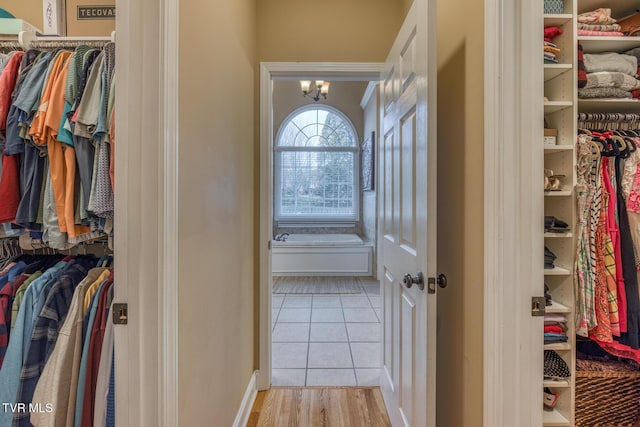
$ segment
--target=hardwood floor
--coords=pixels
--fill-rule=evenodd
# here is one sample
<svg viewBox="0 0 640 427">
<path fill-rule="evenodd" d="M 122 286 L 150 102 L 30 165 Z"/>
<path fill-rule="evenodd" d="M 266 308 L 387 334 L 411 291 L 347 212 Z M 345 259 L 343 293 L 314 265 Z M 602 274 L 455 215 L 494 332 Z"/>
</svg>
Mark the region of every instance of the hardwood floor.
<svg viewBox="0 0 640 427">
<path fill-rule="evenodd" d="M 389 427 L 390 424 L 379 387 L 305 387 L 275 387 L 267 391 L 259 392 L 252 410 L 247 427 Z"/>
</svg>

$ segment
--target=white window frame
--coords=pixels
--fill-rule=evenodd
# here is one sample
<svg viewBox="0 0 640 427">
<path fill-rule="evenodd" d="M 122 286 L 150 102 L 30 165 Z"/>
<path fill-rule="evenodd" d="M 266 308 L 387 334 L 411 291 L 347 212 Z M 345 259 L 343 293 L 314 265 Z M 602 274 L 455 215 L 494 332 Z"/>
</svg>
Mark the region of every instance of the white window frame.
<svg viewBox="0 0 640 427">
<path fill-rule="evenodd" d="M 344 227 L 353 227 L 360 218 L 360 196 L 361 192 L 360 171 L 360 141 L 358 133 L 349 117 L 337 108 L 323 104 L 310 104 L 293 110 L 282 122 L 275 137 L 274 152 L 274 219 L 280 226 L 293 227 L 309 226 Z M 281 172 L 280 167 L 281 157 L 278 153 L 291 151 L 302 152 L 348 152 L 354 154 L 354 182 L 353 195 L 354 211 L 353 215 L 348 215 L 332 218 L 326 215 L 282 215 L 280 203 L 281 187 Z M 318 109 L 325 110 L 342 118 L 349 127 L 354 137 L 355 145 L 350 147 L 309 147 L 279 146 L 280 137 L 284 129 L 293 118 L 304 112 Z"/>
</svg>

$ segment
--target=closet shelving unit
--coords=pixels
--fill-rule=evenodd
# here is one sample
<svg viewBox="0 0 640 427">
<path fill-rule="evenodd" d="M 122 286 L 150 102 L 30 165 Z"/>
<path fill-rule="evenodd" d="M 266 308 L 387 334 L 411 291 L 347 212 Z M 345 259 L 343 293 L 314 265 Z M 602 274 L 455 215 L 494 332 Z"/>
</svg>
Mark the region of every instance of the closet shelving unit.
<svg viewBox="0 0 640 427">
<path fill-rule="evenodd" d="M 544 350 L 555 350 L 571 367 L 575 365 L 575 343 L 573 321 L 573 274 L 575 207 L 574 209 L 575 163 L 574 158 L 577 108 L 576 77 L 576 65 L 577 53 L 575 48 L 576 28 L 575 20 L 576 12 L 576 0 L 564 0 L 564 14 L 544 14 L 544 27 L 557 26 L 563 30 L 563 34 L 555 38 L 554 42 L 561 50 L 557 57 L 559 64 L 544 64 L 544 96 L 549 100 L 544 102 L 544 115 L 549 128 L 557 129 L 558 133 L 555 146 L 544 146 L 544 166 L 557 174 L 565 175 L 559 191 L 544 191 L 545 215 L 554 216 L 570 224 L 566 233 L 544 233 L 544 244 L 557 256 L 554 269 L 544 269 L 544 281 L 549 287 L 553 305 L 545 307 L 547 313 L 564 314 L 568 321 L 569 342 L 548 344 L 544 346 Z M 544 380 L 543 385 L 560 394 L 554 411 L 543 411 L 543 426 L 572 426 L 575 392 L 574 373 L 572 368 L 572 376 L 566 380 Z"/>
<path fill-rule="evenodd" d="M 544 26 L 557 26 L 563 29 L 564 33 L 553 41 L 562 49 L 558 59 L 560 64 L 544 64 L 544 80 L 545 96 L 550 100 L 544 103 L 545 118 L 551 128 L 558 129 L 557 145 L 544 148 L 545 167 L 566 176 L 560 192 L 545 191 L 545 215 L 553 215 L 569 223 L 571 229 L 564 234 L 544 233 L 545 245 L 557 255 L 556 268 L 544 271 L 545 282 L 550 288 L 553 304 L 545 309 L 547 313 L 566 313 L 569 325 L 569 341 L 565 344 L 545 345 L 545 349 L 554 349 L 568 364 L 571 370 L 571 379 L 564 381 L 544 381 L 543 385 L 561 394 L 553 412 L 543 411 L 543 426 L 575 426 L 575 343 L 573 277 L 576 240 L 573 227 L 576 219 L 575 184 L 575 143 L 577 132 L 577 116 L 579 112 L 624 113 L 640 113 L 640 101 L 629 99 L 600 99 L 578 100 L 577 95 L 577 41 L 581 43 L 585 53 L 622 52 L 640 46 L 640 37 L 598 37 L 577 35 L 577 15 L 602 7 L 611 8 L 613 17 L 619 19 L 634 13 L 640 6 L 637 0 L 564 0 L 564 14 L 544 14 Z"/>
</svg>

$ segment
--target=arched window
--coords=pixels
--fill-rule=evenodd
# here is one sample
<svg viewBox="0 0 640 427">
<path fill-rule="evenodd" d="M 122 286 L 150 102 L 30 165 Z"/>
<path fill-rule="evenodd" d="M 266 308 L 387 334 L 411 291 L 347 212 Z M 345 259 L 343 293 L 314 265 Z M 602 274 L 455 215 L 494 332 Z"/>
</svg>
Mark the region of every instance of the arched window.
<svg viewBox="0 0 640 427">
<path fill-rule="evenodd" d="M 276 138 L 275 157 L 275 218 L 280 221 L 303 222 L 323 221 L 327 222 L 354 221 L 358 219 L 358 142 L 357 135 L 349 119 L 337 109 L 322 105 L 311 105 L 296 110 L 285 119 L 280 128 Z"/>
</svg>

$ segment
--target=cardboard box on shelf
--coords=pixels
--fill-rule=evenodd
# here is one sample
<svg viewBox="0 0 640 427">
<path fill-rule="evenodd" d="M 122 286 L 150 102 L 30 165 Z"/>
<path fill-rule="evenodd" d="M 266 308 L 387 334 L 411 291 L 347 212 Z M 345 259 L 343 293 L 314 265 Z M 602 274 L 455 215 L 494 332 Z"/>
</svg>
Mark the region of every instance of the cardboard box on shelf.
<svg viewBox="0 0 640 427">
<path fill-rule="evenodd" d="M 67 36 L 71 37 L 78 36 L 110 36 L 115 29 L 115 0 L 43 0 L 43 20 L 45 29 L 43 34 L 50 35 Z"/>
<path fill-rule="evenodd" d="M 544 131 L 544 146 L 548 147 L 551 146 L 555 146 L 557 143 L 557 139 L 558 131 L 557 129 L 553 129 L 545 128 Z"/>
<path fill-rule="evenodd" d="M 115 0 L 66 0 L 66 14 L 67 36 L 110 36 L 115 29 Z"/>
</svg>

